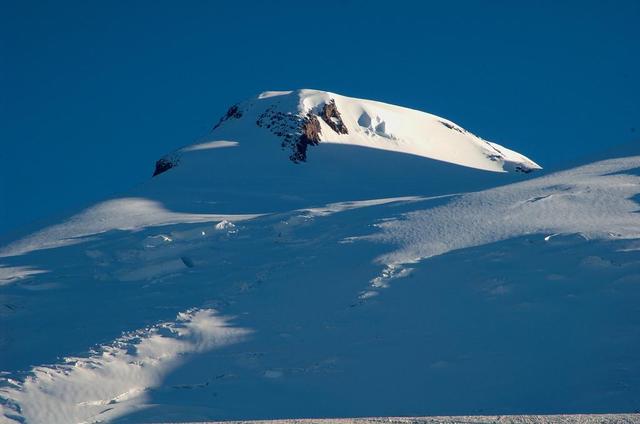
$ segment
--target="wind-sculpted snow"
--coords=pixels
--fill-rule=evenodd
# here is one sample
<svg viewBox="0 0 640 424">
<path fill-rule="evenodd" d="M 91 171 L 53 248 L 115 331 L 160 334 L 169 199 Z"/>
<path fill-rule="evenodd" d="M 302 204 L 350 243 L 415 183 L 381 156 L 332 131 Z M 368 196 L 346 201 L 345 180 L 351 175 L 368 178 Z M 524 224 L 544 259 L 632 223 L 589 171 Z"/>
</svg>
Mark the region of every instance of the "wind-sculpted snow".
<svg viewBox="0 0 640 424">
<path fill-rule="evenodd" d="M 46 271 L 27 266 L 7 267 L 0 265 L 0 286 L 6 284 L 12 283 L 28 277 L 46 272 Z"/>
<path fill-rule="evenodd" d="M 114 230 L 136 230 L 147 227 L 169 225 L 179 223 L 213 222 L 225 219 L 230 221 L 251 219 L 259 215 L 254 214 L 236 215 L 180 213 L 170 211 L 163 207 L 161 203 L 142 198 L 122 198 L 103 202 L 91 207 L 61 223 L 44 229 L 26 237 L 18 240 L 0 249 L 0 257 L 21 255 L 35 250 L 46 249 L 70 245 L 83 242 L 88 237 Z"/>
<path fill-rule="evenodd" d="M 329 204 L 323 207 L 304 209 L 302 211 L 307 213 L 307 216 L 312 217 L 318 217 L 327 216 L 336 213 L 343 212 L 343 211 L 365 207 L 383 205 L 388 203 L 401 202 L 412 202 L 422 200 L 426 200 L 427 198 L 415 196 L 407 196 L 405 197 L 389 198 L 360 201 L 341 202 Z"/>
<path fill-rule="evenodd" d="M 346 198 L 354 187 L 323 203 L 301 196 L 277 210 L 269 192 L 257 206 L 266 214 L 252 216 L 219 193 L 226 168 L 203 183 L 201 174 L 188 175 L 202 184 L 163 184 L 175 177 L 186 177 L 182 166 L 154 179 L 169 203 L 156 203 L 145 197 L 106 202 L 6 247 L 0 264 L 0 290 L 1 405 L 5 420 L 30 423 L 107 422 L 149 422 L 324 417 L 630 412 L 640 410 L 640 218 L 638 202 L 640 155 L 600 162 L 522 182 L 481 191 L 461 193 L 460 186 L 420 179 L 414 187 L 387 182 L 385 195 Z M 224 144 L 204 145 L 193 151 L 206 164 L 211 156 L 243 148 Z M 220 128 L 235 124 L 245 116 L 224 121 Z M 386 151 L 398 161 L 389 166 L 410 163 Z M 277 186 L 264 178 L 266 188 Z"/>
<path fill-rule="evenodd" d="M 483 191 L 459 196 L 446 205 L 412 212 L 405 215 L 403 219 L 388 221 L 378 224 L 382 232 L 366 237 L 370 240 L 392 243 L 399 246 L 398 250 L 380 257 L 379 261 L 390 266 L 411 263 L 455 250 L 478 246 L 530 234 L 556 234 L 579 233 L 588 238 L 627 239 L 640 238 L 640 206 L 634 199 L 640 192 L 640 177 L 626 172 L 640 167 L 640 156 L 636 156 L 599 162 L 523 182 Z"/>
<path fill-rule="evenodd" d="M 66 357 L 62 363 L 35 367 L 24 381 L 9 380 L 8 387 L 0 388 L 0 393 L 10 399 L 0 406 L 0 414 L 30 423 L 88 423 L 110 421 L 134 409 L 145 397 L 145 392 L 160 385 L 164 377 L 185 359 L 185 355 L 203 352 L 238 342 L 248 334 L 247 330 L 231 326 L 228 319 L 217 315 L 216 311 L 208 309 L 194 309 L 178 314 L 176 321 L 162 323 L 126 334 L 109 344 L 97 347 L 88 357 Z"/>
</svg>

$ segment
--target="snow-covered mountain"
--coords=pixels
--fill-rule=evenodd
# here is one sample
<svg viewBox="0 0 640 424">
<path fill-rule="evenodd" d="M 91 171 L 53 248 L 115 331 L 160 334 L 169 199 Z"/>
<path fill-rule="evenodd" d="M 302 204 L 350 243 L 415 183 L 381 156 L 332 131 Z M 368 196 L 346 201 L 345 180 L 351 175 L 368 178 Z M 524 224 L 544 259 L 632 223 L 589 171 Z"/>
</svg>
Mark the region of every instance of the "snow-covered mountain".
<svg viewBox="0 0 640 424">
<path fill-rule="evenodd" d="M 88 422 L 151 422 L 223 419 L 525 413 L 632 412 L 640 409 L 640 221 L 638 210 L 640 150 L 634 147 L 619 156 L 536 177 L 537 164 L 518 153 L 481 139 L 443 118 L 395 106 L 310 90 L 271 92 L 232 106 L 207 137 L 159 159 L 152 179 L 125 196 L 109 199 L 35 232 L 17 237 L 0 247 L 1 411 L 7 422 L 51 423 Z"/>
<path fill-rule="evenodd" d="M 183 202 L 190 202 L 191 193 L 199 198 L 202 192 L 213 193 L 219 207 L 235 212 L 243 211 L 287 210 L 312 204 L 421 192 L 448 193 L 456 189 L 478 188 L 508 182 L 518 176 L 491 175 L 495 172 L 528 173 L 541 167 L 524 156 L 496 144 L 483 140 L 450 121 L 426 113 L 372 101 L 350 98 L 331 93 L 314 90 L 299 90 L 288 92 L 268 92 L 230 107 L 208 135 L 198 142 L 173 152 L 158 160 L 154 172 L 155 178 L 140 192 L 142 196 L 156 198 L 164 202 L 175 202 L 179 192 Z"/>
<path fill-rule="evenodd" d="M 115 229 L 128 230 L 174 223 L 226 219 L 246 219 L 261 214 L 287 211 L 335 202 L 421 195 L 444 195 L 489 187 L 517 180 L 540 166 L 524 156 L 496 144 L 483 140 L 449 121 L 426 113 L 372 101 L 355 99 L 316 90 L 299 90 L 288 92 L 267 92 L 231 107 L 205 138 L 159 158 L 150 181 L 128 192 L 127 197 L 117 197 L 92 206 L 62 223 L 53 222 L 43 230 L 19 239 L 0 249 L 0 257 L 76 242 L 79 238 Z M 179 211 L 191 212 L 188 217 Z"/>
<path fill-rule="evenodd" d="M 495 143 L 483 140 L 449 120 L 426 113 L 370 100 L 356 99 L 322 91 L 304 89 L 295 91 L 273 92 L 264 92 L 257 97 L 232 106 L 214 127 L 209 137 L 216 141 L 206 141 L 186 147 L 158 161 L 154 174 L 159 174 L 179 164 L 184 153 L 224 147 L 234 147 L 233 142 L 225 142 L 215 139 L 228 134 L 243 138 L 251 144 L 250 148 L 260 152 L 261 147 L 269 147 L 270 140 L 263 140 L 265 132 L 277 136 L 283 149 L 287 152 L 290 160 L 297 163 L 306 161 L 310 148 L 321 143 L 366 147 L 415 155 L 484 170 L 529 172 L 541 168 L 528 158 Z"/>
</svg>

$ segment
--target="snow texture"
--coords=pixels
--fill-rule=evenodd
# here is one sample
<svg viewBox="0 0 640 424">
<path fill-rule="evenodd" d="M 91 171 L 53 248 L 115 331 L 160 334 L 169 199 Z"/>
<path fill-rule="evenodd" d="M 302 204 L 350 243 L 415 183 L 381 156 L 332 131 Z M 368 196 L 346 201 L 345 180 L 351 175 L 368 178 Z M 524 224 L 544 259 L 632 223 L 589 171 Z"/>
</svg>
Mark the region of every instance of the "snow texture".
<svg viewBox="0 0 640 424">
<path fill-rule="evenodd" d="M 144 399 L 146 391 L 160 385 L 164 377 L 183 360 L 185 355 L 206 351 L 240 341 L 248 332 L 242 329 L 231 327 L 226 319 L 216 315 L 215 310 L 191 310 L 178 314 L 176 321 L 162 323 L 126 334 L 109 344 L 97 347 L 86 357 L 66 357 L 60 364 L 32 368 L 30 376 L 20 383 L 8 380 L 9 385 L 0 392 L 12 400 L 1 406 L 6 418 L 16 417 L 27 422 L 42 423 L 79 423 L 102 422 L 113 419 L 128 412 Z"/>
<path fill-rule="evenodd" d="M 540 169 L 539 165 L 519 153 L 478 137 L 449 120 L 427 113 L 374 101 L 352 98 L 324 91 L 301 89 L 303 90 L 263 93 L 254 99 L 250 99 L 235 106 L 241 112 L 239 119 L 230 119 L 221 121 L 221 128 L 230 125 L 238 128 L 257 121 L 264 121 L 265 114 L 269 115 L 271 123 L 262 125 L 264 129 L 283 135 L 288 131 L 296 131 L 288 125 L 311 114 L 319 115 L 324 106 L 328 104 L 335 105 L 346 132 L 337 132 L 326 122 L 320 119 L 320 143 L 332 143 L 365 147 L 410 154 L 490 171 L 528 171 Z M 215 129 L 210 136 L 216 137 Z"/>
<path fill-rule="evenodd" d="M 179 223 L 213 222 L 225 219 L 229 221 L 250 219 L 256 217 L 256 214 L 238 215 L 202 214 L 177 213 L 166 210 L 160 203 L 142 198 L 122 198 L 106 201 L 101 203 L 73 216 L 64 222 L 47 228 L 0 249 L 0 257 L 20 255 L 31 251 L 58 247 L 82 242 L 84 238 L 115 230 L 135 230 L 146 227 L 168 225 Z"/>
<path fill-rule="evenodd" d="M 550 242 L 556 235 L 578 233 L 588 239 L 640 239 L 640 216 L 637 203 L 632 199 L 639 193 L 640 177 L 623 173 L 640 167 L 640 156 L 603 161 L 516 184 L 459 196 L 450 203 L 439 207 L 411 212 L 402 219 L 384 222 L 377 225 L 383 232 L 368 236 L 370 240 L 381 241 L 400 245 L 398 250 L 380 257 L 379 261 L 390 267 L 410 263 L 455 250 L 492 243 L 511 238 L 534 234 L 547 234 L 545 241 Z"/>
<path fill-rule="evenodd" d="M 640 157 L 636 151 L 546 175 L 502 171 L 529 171 L 539 167 L 521 155 L 476 137 L 452 122 L 422 112 L 311 90 L 266 93 L 231 108 L 208 137 L 168 155 L 180 163 L 120 197 L 107 200 L 32 233 L 18 235 L 0 248 L 0 419 L 12 423 L 118 422 L 122 423 L 328 417 L 380 417 L 436 415 L 477 416 L 516 414 L 511 422 L 545 422 L 543 418 L 517 414 L 632 412 L 640 410 L 640 258 Z M 348 133 L 337 133 L 320 118 L 321 142 L 309 148 L 307 163 L 292 163 L 279 129 L 257 126 L 257 117 L 268 109 L 293 116 L 286 124 L 320 111 L 333 100 Z M 636 415 L 590 416 L 564 415 L 559 422 L 634 422 Z"/>
</svg>

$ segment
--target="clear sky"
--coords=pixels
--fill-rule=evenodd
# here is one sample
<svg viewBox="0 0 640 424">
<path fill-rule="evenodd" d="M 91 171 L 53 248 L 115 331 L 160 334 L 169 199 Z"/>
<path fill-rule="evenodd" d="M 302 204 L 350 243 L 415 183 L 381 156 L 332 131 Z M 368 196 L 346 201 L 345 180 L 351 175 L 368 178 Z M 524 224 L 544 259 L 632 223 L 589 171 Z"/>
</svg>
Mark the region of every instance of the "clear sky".
<svg viewBox="0 0 640 424">
<path fill-rule="evenodd" d="M 0 235 L 44 217 L 67 212 L 126 189 L 150 177 L 156 158 L 203 135 L 231 104 L 265 90 L 314 88 L 401 105 L 447 117 L 477 134 L 522 152 L 544 166 L 555 165 L 614 145 L 637 140 L 640 126 L 640 1 L 312 1 L 80 1 L 0 1 Z"/>
</svg>

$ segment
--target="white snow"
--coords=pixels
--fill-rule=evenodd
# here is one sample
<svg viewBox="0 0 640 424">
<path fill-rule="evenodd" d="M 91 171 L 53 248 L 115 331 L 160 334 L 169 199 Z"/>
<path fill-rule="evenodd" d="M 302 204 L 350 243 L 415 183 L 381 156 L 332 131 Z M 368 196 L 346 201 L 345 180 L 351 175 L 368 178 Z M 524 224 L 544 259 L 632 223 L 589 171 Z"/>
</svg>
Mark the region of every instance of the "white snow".
<svg viewBox="0 0 640 424">
<path fill-rule="evenodd" d="M 438 207 L 411 212 L 402 219 L 384 222 L 377 225 L 383 232 L 366 237 L 371 240 L 388 242 L 399 245 L 399 249 L 378 259 L 388 266 L 411 263 L 455 250 L 472 247 L 530 234 L 547 234 L 544 241 L 550 241 L 558 234 L 579 233 L 590 239 L 640 239 L 640 216 L 637 202 L 631 199 L 640 192 L 640 177 L 623 172 L 640 167 L 640 155 L 598 162 L 519 183 L 456 197 L 451 203 Z"/>
<path fill-rule="evenodd" d="M 213 149 L 234 147 L 239 145 L 239 143 L 234 141 L 219 140 L 217 141 L 212 141 L 190 145 L 179 150 L 181 151 L 188 152 L 193 151 Z"/>
<path fill-rule="evenodd" d="M 524 156 L 496 144 L 481 139 L 448 120 L 430 114 L 401 107 L 314 90 L 297 90 L 288 92 L 268 92 L 233 106 L 234 113 L 225 117 L 208 135 L 192 145 L 181 148 L 163 157 L 176 165 L 135 190 L 130 196 L 158 202 L 173 210 L 193 210 L 193 202 L 210 202 L 211 208 L 202 208 L 203 212 L 238 214 L 280 212 L 317 207 L 324 204 L 397 197 L 444 195 L 503 184 L 524 176 L 503 171 L 532 171 L 540 167 Z M 338 134 L 320 118 L 320 144 L 307 148 L 307 162 L 297 164 L 290 161 L 293 145 L 284 143 L 285 133 L 297 138 L 302 120 L 309 113 L 320 115 L 323 107 L 330 101 L 335 103 L 349 134 Z"/>
<path fill-rule="evenodd" d="M 164 226 L 179 223 L 215 222 L 224 219 L 231 221 L 237 221 L 255 218 L 258 214 L 240 214 L 236 215 L 179 213 L 168 210 L 158 202 L 142 198 L 121 198 L 103 202 L 89 208 L 70 218 L 63 223 L 51 226 L 8 245 L 0 249 L 0 257 L 20 255 L 36 250 L 47 249 L 81 243 L 84 238 L 114 230 L 129 231 L 155 226 Z"/>
<path fill-rule="evenodd" d="M 375 199 L 360 201 L 355 201 L 331 203 L 323 207 L 309 208 L 301 210 L 301 211 L 306 213 L 306 216 L 311 217 L 327 216 L 332 214 L 359 208 L 382 205 L 390 203 L 401 202 L 408 202 L 421 200 L 425 200 L 425 198 L 416 196 L 405 196 L 403 197 Z"/>
<path fill-rule="evenodd" d="M 109 344 L 97 347 L 88 357 L 68 357 L 58 364 L 34 367 L 27 378 L 22 382 L 13 381 L 11 386 L 0 389 L 3 396 L 11 399 L 10 403 L 0 404 L 0 414 L 20 417 L 31 423 L 89 423 L 110 421 L 131 411 L 145 396 L 145 392 L 159 386 L 166 375 L 186 359 L 185 355 L 202 352 L 239 342 L 249 334 L 248 330 L 232 327 L 229 323 L 229 319 L 218 315 L 211 309 L 194 309 L 180 313 L 175 321 L 161 323 L 126 334 Z"/>
<path fill-rule="evenodd" d="M 233 223 L 227 220 L 222 220 L 222 221 L 216 224 L 214 228 L 219 231 L 233 231 L 236 227 Z"/>
<path fill-rule="evenodd" d="M 260 99 L 264 99 L 274 97 L 283 96 L 288 95 L 292 93 L 292 91 L 267 91 L 262 93 L 257 97 Z"/>
<path fill-rule="evenodd" d="M 0 344 L 9 362 L 2 380 L 3 415 L 9 419 L 54 423 L 107 421 L 142 422 L 262 417 L 304 417 L 311 409 L 324 416 L 389 415 L 412 412 L 428 414 L 485 409 L 491 412 L 519 413 L 536 404 L 543 411 L 633 410 L 638 407 L 638 305 L 640 219 L 636 197 L 640 192 L 640 155 L 598 162 L 545 176 L 477 192 L 405 196 L 335 202 L 266 215 L 178 213 L 142 198 L 103 203 L 6 248 L 1 270 L 24 277 L 16 284 L 3 286 L 7 308 L 0 316 L 7 331 Z M 239 234 L 233 220 L 246 219 Z M 175 310 L 188 310 L 174 321 Z M 233 326 L 225 316 L 235 316 Z"/>
<path fill-rule="evenodd" d="M 299 111 L 304 114 L 319 108 L 330 100 L 334 101 L 343 121 L 349 130 L 349 134 L 336 134 L 323 120 L 319 120 L 322 128 L 321 138 L 323 142 L 354 145 L 411 154 L 484 170 L 501 172 L 513 170 L 519 165 L 531 170 L 540 169 L 539 165 L 522 155 L 499 145 L 483 140 L 454 123 L 443 118 L 423 112 L 369 100 L 351 98 L 332 93 L 314 90 L 299 90 L 289 95 L 299 97 Z"/>
<path fill-rule="evenodd" d="M 0 286 L 5 284 L 9 284 L 34 275 L 44 273 L 47 271 L 27 266 L 17 266 L 9 267 L 0 265 Z"/>
<path fill-rule="evenodd" d="M 367 416 L 594 411 L 633 411 L 640 408 L 640 338 L 640 207 L 640 155 L 605 160 L 537 178 L 503 171 L 538 168 L 531 160 L 499 145 L 482 140 L 446 119 L 404 108 L 312 90 L 266 93 L 239 105 L 243 116 L 227 118 L 208 138 L 173 153 L 178 165 L 121 197 L 96 204 L 72 216 L 0 247 L 0 350 L 3 370 L 0 376 L 0 406 L 4 420 L 33 423 L 106 422 L 150 422 L 310 416 Z M 333 99 L 350 134 L 338 135 L 321 120 L 322 142 L 309 148 L 307 163 L 293 164 L 276 136 L 255 125 L 256 115 L 271 107 L 295 115 L 315 111 Z"/>
<path fill-rule="evenodd" d="M 366 147 L 410 154 L 489 171 L 501 172 L 514 170 L 518 167 L 527 170 L 540 169 L 540 166 L 525 156 L 494 143 L 486 141 L 448 120 L 431 114 L 375 101 L 352 98 L 324 91 L 304 89 L 285 92 L 266 92 L 253 99 L 238 104 L 244 115 L 238 121 L 253 125 L 257 116 L 269 107 L 286 114 L 298 114 L 304 117 L 310 110 L 318 114 L 324 104 L 334 101 L 344 123 L 349 130 L 349 134 L 337 134 L 321 119 L 321 142 Z M 235 124 L 236 132 L 242 124 Z M 216 137 L 216 131 L 212 131 L 211 137 Z"/>
</svg>

